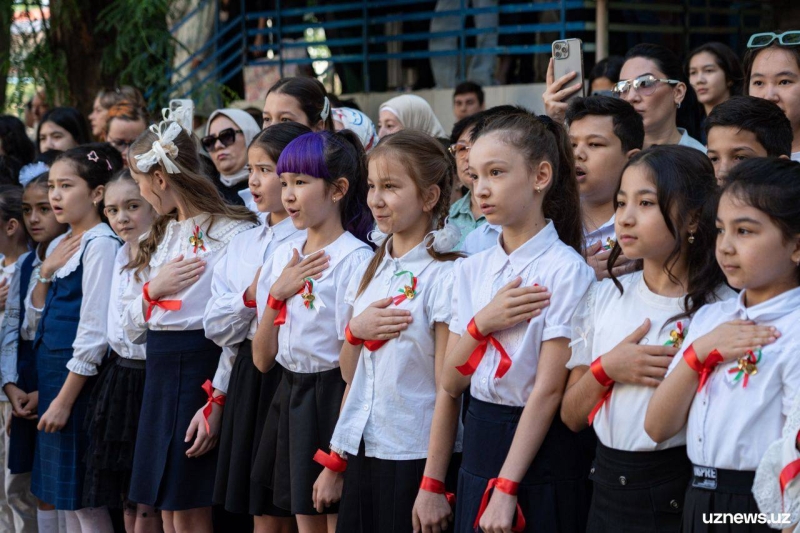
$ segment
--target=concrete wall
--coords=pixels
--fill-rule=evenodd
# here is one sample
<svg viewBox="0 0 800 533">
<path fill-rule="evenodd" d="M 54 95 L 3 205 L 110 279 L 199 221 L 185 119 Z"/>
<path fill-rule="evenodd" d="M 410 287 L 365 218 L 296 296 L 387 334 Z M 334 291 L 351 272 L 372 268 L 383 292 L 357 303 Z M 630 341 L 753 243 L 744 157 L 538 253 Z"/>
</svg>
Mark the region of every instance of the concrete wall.
<svg viewBox="0 0 800 533">
<path fill-rule="evenodd" d="M 509 85 L 488 87 L 484 88 L 485 96 L 485 104 L 487 108 L 499 105 L 521 105 L 539 114 L 545 113 L 541 97 L 545 89 L 545 84 L 526 84 L 524 85 Z M 433 89 L 418 91 L 414 93 L 428 101 L 447 132 L 450 132 L 455 121 L 452 106 L 452 90 Z M 394 92 L 381 93 L 375 92 L 373 93 L 359 93 L 348 95 L 342 95 L 343 99 L 353 98 L 365 113 L 373 119 L 377 127 L 378 113 L 380 105 L 391 98 L 402 93 Z"/>
</svg>

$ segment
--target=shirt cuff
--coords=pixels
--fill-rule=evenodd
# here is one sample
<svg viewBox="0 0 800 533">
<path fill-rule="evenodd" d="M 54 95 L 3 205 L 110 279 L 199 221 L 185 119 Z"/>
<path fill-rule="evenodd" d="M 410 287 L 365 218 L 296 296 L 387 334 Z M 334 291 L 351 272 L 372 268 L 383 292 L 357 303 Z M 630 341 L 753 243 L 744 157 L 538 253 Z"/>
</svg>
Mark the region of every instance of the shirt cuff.
<svg viewBox="0 0 800 533">
<path fill-rule="evenodd" d="M 243 292 L 240 297 L 234 299 L 233 310 L 237 317 L 246 322 L 250 322 L 256 315 L 256 307 L 247 307 L 245 304 L 245 297 Z"/>
<path fill-rule="evenodd" d="M 14 374 L 7 376 L 2 376 L 2 380 L 0 380 L 0 390 L 7 384 L 16 384 L 18 380 L 18 375 L 19 374 L 15 373 Z"/>
<path fill-rule="evenodd" d="M 542 338 L 542 342 L 562 337 L 571 340 L 572 331 L 569 326 L 551 326 L 543 329 Z"/>
<path fill-rule="evenodd" d="M 218 369 L 216 372 L 212 382 L 213 387 L 218 390 L 226 394 L 227 394 L 227 391 L 230 379 L 231 371 L 223 369 Z M 225 354 L 222 354 L 222 358 L 226 356 Z"/>
<path fill-rule="evenodd" d="M 72 372 L 79 375 L 86 376 L 93 376 L 97 374 L 97 365 L 84 361 L 74 358 L 67 362 L 67 369 Z"/>
</svg>

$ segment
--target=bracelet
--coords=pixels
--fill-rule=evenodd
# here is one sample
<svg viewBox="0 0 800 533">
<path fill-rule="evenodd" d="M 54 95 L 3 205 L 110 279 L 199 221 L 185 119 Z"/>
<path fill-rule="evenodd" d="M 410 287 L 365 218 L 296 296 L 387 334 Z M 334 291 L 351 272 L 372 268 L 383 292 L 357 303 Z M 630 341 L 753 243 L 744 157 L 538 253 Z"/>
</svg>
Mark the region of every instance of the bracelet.
<svg viewBox="0 0 800 533">
<path fill-rule="evenodd" d="M 691 369 L 697 372 L 700 376 L 697 392 L 700 392 L 708 380 L 712 371 L 724 360 L 722 356 L 716 348 L 710 352 L 703 363 L 701 363 L 692 345 L 689 345 L 684 352 L 683 358 Z"/>
<path fill-rule="evenodd" d="M 479 526 L 480 519 L 485 511 L 489 501 L 489 496 L 492 489 L 495 489 L 512 496 L 516 496 L 518 492 L 519 483 L 505 478 L 493 478 L 488 483 L 482 498 L 479 510 L 474 523 L 473 528 L 477 530 Z M 516 517 L 513 523 L 512 531 L 516 533 L 525 531 L 526 523 L 519 503 L 517 503 L 516 510 Z"/>
<path fill-rule="evenodd" d="M 38 282 L 43 283 L 51 283 L 53 280 L 55 276 L 54 275 L 48 278 L 43 277 L 40 273 L 41 272 L 41 268 L 42 267 L 38 266 L 34 269 L 33 275 Z"/>
<path fill-rule="evenodd" d="M 331 451 L 329 454 L 320 449 L 318 449 L 313 458 L 314 461 L 326 468 L 338 473 L 343 473 L 347 467 L 347 460 L 343 458 L 335 451 Z"/>
<path fill-rule="evenodd" d="M 256 300 L 248 300 L 246 297 L 246 290 L 243 294 L 243 302 L 246 308 L 256 308 L 257 304 Z"/>
<path fill-rule="evenodd" d="M 356 346 L 364 344 L 364 340 L 354 336 L 351 331 L 348 322 L 345 329 L 345 338 L 348 343 L 354 346 Z"/>
<path fill-rule="evenodd" d="M 602 357 L 599 357 L 591 363 L 590 368 L 591 371 L 596 380 L 604 387 L 608 387 L 614 384 L 614 380 L 611 379 L 606 373 L 602 365 Z"/>
</svg>

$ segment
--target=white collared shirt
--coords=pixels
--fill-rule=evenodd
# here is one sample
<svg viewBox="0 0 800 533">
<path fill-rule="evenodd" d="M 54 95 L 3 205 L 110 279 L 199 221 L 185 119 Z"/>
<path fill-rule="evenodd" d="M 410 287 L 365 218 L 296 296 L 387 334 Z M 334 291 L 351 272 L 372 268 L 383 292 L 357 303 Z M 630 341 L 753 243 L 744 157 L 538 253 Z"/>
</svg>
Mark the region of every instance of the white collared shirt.
<svg viewBox="0 0 800 533">
<path fill-rule="evenodd" d="M 55 278 L 64 278 L 70 275 L 82 264 L 82 296 L 79 320 L 76 337 L 73 343 L 73 355 L 66 365 L 72 373 L 88 376 L 96 375 L 100 364 L 107 353 L 108 344 L 107 335 L 107 326 L 109 295 L 116 257 L 121 241 L 107 224 L 101 223 L 84 232 L 78 249 L 54 275 Z M 31 313 L 31 321 L 35 324 L 34 333 L 42 314 L 43 309 L 34 307 L 31 301 L 31 292 L 26 299 L 26 316 Z"/>
<path fill-rule="evenodd" d="M 329 266 L 313 284 L 314 309 L 304 307 L 304 299 L 298 294 L 286 300 L 287 315 L 285 324 L 279 327 L 277 362 L 290 371 L 298 373 L 319 373 L 339 367 L 339 357 L 344 338 L 344 330 L 352 315 L 352 307 L 345 302 L 346 288 L 361 263 L 370 259 L 373 253 L 370 247 L 345 230 L 339 238 L 324 248 L 326 255 L 330 257 Z M 282 244 L 263 267 L 257 290 L 257 302 L 259 313 L 263 315 L 270 289 L 282 272 L 292 256 L 293 250 L 297 249 L 303 260 L 302 251 L 306 241 Z"/>
<path fill-rule="evenodd" d="M 612 215 L 612 217 L 595 230 L 587 232 L 585 227 L 584 231 L 585 246 L 587 250 L 599 241 L 603 246 L 598 252 L 598 253 L 611 248 L 605 248 L 608 244 L 608 239 L 615 240 L 615 215 Z"/>
<path fill-rule="evenodd" d="M 487 222 L 477 227 L 467 235 L 462 245 L 462 251 L 467 255 L 473 255 L 488 249 L 496 245 L 499 236 L 501 232 L 502 227 L 497 225 L 492 225 Z"/>
<path fill-rule="evenodd" d="M 687 130 L 683 128 L 676 128 L 681 134 L 681 138 L 678 145 L 694 148 L 704 153 L 707 153 L 707 148 L 699 141 L 689 135 Z"/>
<path fill-rule="evenodd" d="M 696 313 L 689 334 L 684 342 L 684 349 L 696 339 L 710 332 L 722 323 L 737 319 L 754 321 L 757 325 L 774 325 L 781 334 L 777 341 L 763 348 L 761 361 L 757 365 L 757 374 L 751 375 L 746 388 L 739 382 L 734 381 L 736 373 L 728 372 L 738 366 L 736 360 L 718 365 L 701 391 L 695 395 L 689 414 L 686 431 L 688 457 L 696 465 L 743 471 L 754 471 L 770 445 L 781 437 L 781 430 L 800 386 L 800 329 L 800 288 L 795 288 L 758 305 L 744 307 L 744 291 L 738 297 L 705 306 Z M 669 371 L 673 370 L 683 356 L 683 351 L 672 362 Z"/>
<path fill-rule="evenodd" d="M 491 344 L 471 379 L 471 393 L 473 397 L 492 403 L 513 406 L 524 406 L 533 388 L 542 343 L 551 339 L 571 337 L 570 320 L 581 299 L 595 278 L 594 272 L 576 251 L 560 241 L 551 220 L 547 225 L 532 238 L 509 255 L 503 250 L 501 234 L 495 247 L 465 259 L 456 268 L 454 295 L 458 304 L 453 306 L 450 330 L 459 335 L 465 334 L 468 323 L 478 311 L 487 305 L 500 289 L 518 276 L 522 278 L 522 286 L 540 285 L 548 288 L 552 295 L 550 304 L 541 314 L 530 321 L 493 334 L 510 356 L 513 365 L 501 379 L 494 378 L 501 356 Z"/>
<path fill-rule="evenodd" d="M 143 295 L 141 290 L 135 295 L 126 308 L 124 324 L 126 334 L 135 343 L 145 343 L 147 329 L 163 331 L 203 330 L 203 318 L 207 303 L 211 297 L 211 287 L 214 268 L 225 256 L 228 244 L 234 236 L 256 226 L 250 222 L 217 217 L 209 231 L 211 217 L 206 213 L 181 221 L 173 220 L 168 223 L 164 236 L 150 260 L 149 268 L 142 273 L 147 280 L 153 279 L 164 265 L 181 255 L 186 259 L 199 257 L 206 261 L 206 265 L 198 281 L 175 294 L 161 296 L 163 300 L 181 300 L 180 310 L 165 310 L 159 307 L 154 307 L 149 321 L 145 319 L 142 307 Z M 202 246 L 194 246 L 198 241 L 192 238 L 202 232 Z"/>
<path fill-rule="evenodd" d="M 398 303 L 397 308 L 410 311 L 413 319 L 406 330 L 374 352 L 362 347 L 352 383 L 331 441 L 333 447 L 356 455 L 363 437 L 366 456 L 389 460 L 413 460 L 426 458 L 436 396 L 435 367 L 435 323 L 450 323 L 450 304 L 453 282 L 453 261 L 434 261 L 422 242 L 400 258 L 392 258 L 388 252 L 391 248 L 391 240 L 387 245 L 387 252 L 362 295 L 356 295 L 369 262 L 365 262 L 351 278 L 344 301 L 353 306 L 352 316 L 359 315 L 376 300 L 403 295 L 404 286 L 411 286 L 411 274 L 417 277 L 416 297 Z"/>
<path fill-rule="evenodd" d="M 108 343 L 112 350 L 125 359 L 144 360 L 146 357 L 146 344 L 133 344 L 125 334 L 123 323 L 126 308 L 135 295 L 141 293 L 144 282 L 143 278 L 140 274 L 138 282 L 134 274 L 134 270 L 125 268 L 131 259 L 130 246 L 127 242 L 117 251 L 110 290 L 111 300 L 108 307 Z"/>
<path fill-rule="evenodd" d="M 621 293 L 610 279 L 594 283 L 576 311 L 572 321 L 572 356 L 566 367 L 570 369 L 580 366 L 588 367 L 594 360 L 609 352 L 643 323 L 646 318 L 650 320 L 651 328 L 639 344 L 664 345 L 670 341 L 672 332 L 678 332 L 678 321 L 684 334 L 690 329 L 690 319 L 685 317 L 675 320 L 671 318 L 684 312 L 684 297 L 666 297 L 653 293 L 645 284 L 643 272 L 639 271 L 617 278 L 625 292 Z M 615 383 L 611 396 L 603 405 L 594 418 L 593 426 L 601 443 L 610 448 L 626 451 L 649 451 L 662 450 L 685 445 L 685 430 L 658 445 L 644 432 L 644 422 L 648 404 L 656 388 L 642 385 Z M 735 293 L 726 286 L 719 289 L 721 298 L 734 297 Z"/>
<path fill-rule="evenodd" d="M 290 242 L 304 241 L 306 232 L 296 229 L 290 217 L 273 226 L 262 225 L 237 234 L 230 242 L 225 255 L 214 268 L 211 288 L 212 296 L 205 308 L 203 323 L 206 337 L 222 347 L 223 351 L 213 383 L 216 389 L 226 392 L 232 369 L 238 350 L 238 345 L 246 339 L 252 340 L 257 328 L 256 309 L 244 306 L 244 293 L 253 281 L 258 269 L 262 267 L 269 256 L 283 243 Z"/>
</svg>

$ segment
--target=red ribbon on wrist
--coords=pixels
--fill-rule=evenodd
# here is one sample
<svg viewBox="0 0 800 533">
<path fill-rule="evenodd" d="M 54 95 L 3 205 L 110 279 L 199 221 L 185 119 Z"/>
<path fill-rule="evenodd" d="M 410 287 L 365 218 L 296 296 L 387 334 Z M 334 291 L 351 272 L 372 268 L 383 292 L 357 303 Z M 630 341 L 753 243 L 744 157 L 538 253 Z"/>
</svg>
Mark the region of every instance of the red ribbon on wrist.
<svg viewBox="0 0 800 533">
<path fill-rule="evenodd" d="M 207 380 L 203 383 L 202 388 L 207 393 L 207 402 L 203 409 L 204 422 L 207 434 L 210 434 L 210 426 L 208 422 L 208 419 L 212 412 L 213 404 L 217 404 L 221 406 L 224 406 L 226 399 L 225 395 L 213 396 L 214 388 L 210 380 Z"/>
<path fill-rule="evenodd" d="M 148 321 L 151 317 L 154 308 L 159 307 L 167 311 L 176 311 L 181 309 L 182 305 L 182 300 L 155 300 L 150 297 L 149 290 L 149 282 L 146 282 L 143 287 L 143 297 L 148 306 L 145 316 L 145 320 Z"/>
<path fill-rule="evenodd" d="M 605 403 L 609 400 L 613 390 L 614 382 L 605 372 L 602 366 L 601 357 L 593 361 L 589 368 L 597 381 L 603 386 L 608 388 L 600 399 L 595 405 L 588 416 L 588 422 L 591 426 L 597 414 Z"/>
<path fill-rule="evenodd" d="M 511 366 L 512 362 L 510 357 L 507 353 L 502 345 L 492 334 L 486 335 L 481 334 L 477 327 L 473 317 L 467 327 L 467 332 L 479 343 L 466 362 L 456 368 L 462 375 L 467 376 L 474 374 L 488 348 L 489 342 L 497 350 L 500 356 L 500 361 L 497 369 L 495 373 L 495 378 L 502 378 L 507 372 Z"/>
<path fill-rule="evenodd" d="M 287 311 L 286 308 L 286 300 L 278 300 L 274 298 L 271 294 L 269 294 L 267 302 L 268 307 L 279 312 L 273 323 L 275 326 L 279 326 L 285 324 Z"/>
<path fill-rule="evenodd" d="M 313 458 L 314 461 L 326 468 L 338 473 L 343 473 L 347 467 L 347 460 L 342 458 L 339 454 L 332 450 L 329 455 L 322 450 L 318 449 Z"/>
<path fill-rule="evenodd" d="M 503 478 L 494 478 L 488 481 L 487 487 L 483 495 L 478 513 L 472 527 L 477 530 L 480 520 L 488 505 L 491 490 L 495 489 L 512 496 L 516 496 L 519 488 L 519 483 Z M 526 526 L 526 522 L 519 503 L 517 503 L 516 510 L 516 517 L 513 523 L 512 532 L 518 533 L 524 531 Z"/>
<path fill-rule="evenodd" d="M 256 308 L 257 304 L 256 300 L 248 300 L 246 297 L 246 290 L 243 294 L 243 302 L 246 308 Z"/>
<path fill-rule="evenodd" d="M 684 352 L 683 356 L 688 366 L 697 372 L 700 376 L 697 392 L 700 392 L 708 380 L 712 371 L 723 361 L 722 355 L 715 349 L 710 352 L 703 363 L 700 362 L 692 344 Z"/>
<path fill-rule="evenodd" d="M 345 335 L 346 341 L 350 344 L 354 346 L 363 345 L 370 351 L 375 351 L 382 347 L 387 341 L 385 340 L 364 340 L 354 336 L 351 331 L 348 324 L 345 329 Z"/>
<path fill-rule="evenodd" d="M 436 494 L 444 494 L 448 503 L 452 508 L 455 504 L 455 494 L 447 491 L 444 483 L 440 481 L 423 475 L 420 486 L 420 489 Z"/>
</svg>

